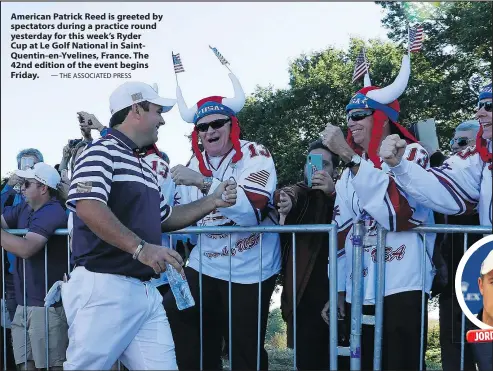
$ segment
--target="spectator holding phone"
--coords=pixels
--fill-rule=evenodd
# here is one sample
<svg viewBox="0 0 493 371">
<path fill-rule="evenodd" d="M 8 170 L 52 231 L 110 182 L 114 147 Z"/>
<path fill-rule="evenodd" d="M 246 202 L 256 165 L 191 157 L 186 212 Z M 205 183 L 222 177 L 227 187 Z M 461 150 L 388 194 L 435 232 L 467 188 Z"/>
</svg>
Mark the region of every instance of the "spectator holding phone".
<svg viewBox="0 0 493 371">
<path fill-rule="evenodd" d="M 103 137 L 105 135 L 101 132 L 104 128 L 94 115 L 82 111 L 77 113 L 80 130 L 83 137 L 80 139 L 70 139 L 63 149 L 63 155 L 58 170 L 61 176 L 61 181 L 59 186 L 60 198 L 63 202 L 67 200 L 70 183 L 70 178 L 68 171 L 73 171 L 76 162 L 87 145 L 93 141 L 91 130 L 98 130 Z"/>
<path fill-rule="evenodd" d="M 67 144 L 63 150 L 63 157 L 59 167 L 60 172 L 65 169 L 68 169 L 70 165 L 74 165 L 74 157 L 77 158 L 80 154 L 85 146 L 93 141 L 91 130 L 98 130 L 100 133 L 104 127 L 96 118 L 94 115 L 81 111 L 82 112 L 77 112 L 77 116 L 79 124 L 80 131 L 82 135 L 82 138 L 69 140 Z M 69 162 L 72 158 L 72 163 Z M 73 166 L 71 167 L 73 170 Z"/>
<path fill-rule="evenodd" d="M 298 233 L 296 237 L 296 298 L 297 322 L 296 326 L 297 336 L 297 368 L 301 370 L 316 370 L 329 369 L 329 332 L 320 314 L 328 298 L 329 290 L 327 276 L 328 246 L 328 233 Z M 336 169 L 339 164 L 339 157 L 330 151 L 319 139 L 309 145 L 304 181 L 278 190 L 275 194 L 276 203 L 286 225 L 317 224 L 330 224 L 332 220 L 335 197 L 335 184 Z M 288 346 L 293 347 L 293 312 L 295 306 L 293 302 L 293 270 L 292 239 L 291 234 L 281 234 L 282 258 L 282 283 L 281 309 L 283 317 L 287 324 Z M 316 168 L 312 170 L 313 164 L 317 164 Z"/>
<path fill-rule="evenodd" d="M 102 137 L 106 135 L 108 128 L 100 123 L 98 119 L 96 118 L 94 114 L 92 114 L 82 111 L 81 111 L 76 114 L 78 114 L 81 130 L 82 131 L 91 133 L 91 130 L 95 130 L 99 132 Z"/>
</svg>

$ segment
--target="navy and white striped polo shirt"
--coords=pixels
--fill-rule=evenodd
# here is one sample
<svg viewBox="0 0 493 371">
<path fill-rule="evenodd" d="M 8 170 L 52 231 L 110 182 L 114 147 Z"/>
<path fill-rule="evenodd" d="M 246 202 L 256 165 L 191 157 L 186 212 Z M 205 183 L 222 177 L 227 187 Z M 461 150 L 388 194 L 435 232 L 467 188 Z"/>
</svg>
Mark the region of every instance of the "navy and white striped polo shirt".
<svg viewBox="0 0 493 371">
<path fill-rule="evenodd" d="M 151 168 L 137 152 L 137 145 L 117 129 L 108 129 L 107 135 L 89 145 L 77 160 L 67 201 L 67 208 L 76 212 L 76 201 L 86 199 L 98 200 L 106 204 L 122 224 L 148 243 L 161 245 L 161 223 L 171 215 L 172 209 L 166 202 L 160 192 L 156 175 Z M 73 252 L 72 258 L 74 264 L 85 267 L 88 271 L 123 275 L 146 280 L 156 276 L 153 269 L 132 258 L 132 255 L 107 243 L 96 236 L 81 219 L 74 213 L 74 222 L 72 246 Z"/>
</svg>

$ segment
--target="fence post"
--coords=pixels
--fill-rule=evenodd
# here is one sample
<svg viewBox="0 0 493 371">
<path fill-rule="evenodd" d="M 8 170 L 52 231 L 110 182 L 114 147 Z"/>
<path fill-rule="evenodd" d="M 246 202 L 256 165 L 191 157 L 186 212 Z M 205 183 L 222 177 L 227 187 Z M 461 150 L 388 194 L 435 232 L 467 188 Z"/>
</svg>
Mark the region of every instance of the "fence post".
<svg viewBox="0 0 493 371">
<path fill-rule="evenodd" d="M 203 370 L 203 299 L 202 294 L 203 296 L 202 287 L 202 264 L 203 266 L 202 257 L 202 235 L 200 232 L 199 237 L 199 265 L 199 302 L 200 332 L 200 370 Z"/>
<path fill-rule="evenodd" d="M 262 259 L 263 255 L 263 235 L 264 234 L 260 233 L 259 240 L 259 280 L 258 303 L 258 318 L 257 316 L 258 323 L 257 328 L 258 332 L 257 337 L 257 370 L 260 370 L 261 340 L 261 315 L 262 283 L 262 269 L 263 263 Z"/>
<path fill-rule="evenodd" d="M 329 344 L 330 366 L 330 370 L 338 370 L 338 339 L 337 316 L 337 305 L 338 301 L 337 282 L 337 228 L 331 228 L 329 236 L 330 240 L 329 245 L 329 325 L 330 337 Z"/>
<path fill-rule="evenodd" d="M 5 252 L 2 246 L 1 250 L 2 256 L 2 301 L 3 305 L 2 316 L 3 324 L 4 324 L 2 333 L 3 339 L 3 369 L 7 371 L 7 342 L 6 331 L 7 327 L 6 314 L 7 306 L 5 293 L 6 289 L 5 280 Z"/>
<path fill-rule="evenodd" d="M 46 370 L 49 371 L 49 366 L 50 368 L 49 361 L 49 307 L 45 305 L 45 344 Z M 46 244 L 44 248 L 45 257 L 44 255 L 45 285 L 45 297 L 48 293 L 48 245 Z M 26 326 L 27 328 L 27 324 L 26 322 Z"/>
<path fill-rule="evenodd" d="M 362 221 L 358 221 L 354 226 L 352 240 L 353 247 L 352 268 L 352 288 L 351 311 L 351 324 L 350 347 L 350 370 L 361 370 L 361 342 L 362 320 L 363 290 L 363 247 L 364 225 Z"/>
<path fill-rule="evenodd" d="M 232 236 L 230 232 L 229 237 L 229 271 L 228 294 L 228 325 L 229 337 L 228 346 L 229 352 L 228 350 L 229 356 L 228 354 L 229 360 L 229 368 L 232 369 Z"/>
<path fill-rule="evenodd" d="M 375 305 L 375 321 L 374 344 L 374 357 L 373 368 L 377 371 L 381 370 L 382 341 L 383 339 L 383 315 L 385 288 L 385 257 L 386 235 L 387 231 L 378 224 L 377 230 L 378 236 L 376 249 L 376 287 L 375 294 L 376 292 Z"/>
<path fill-rule="evenodd" d="M 464 364 L 464 356 L 465 346 L 464 342 L 465 336 L 465 314 L 462 310 L 461 313 L 461 354 L 460 369 L 461 371 L 465 369 Z M 468 234 L 464 232 L 464 245 L 463 249 L 465 254 L 468 248 Z"/>
</svg>

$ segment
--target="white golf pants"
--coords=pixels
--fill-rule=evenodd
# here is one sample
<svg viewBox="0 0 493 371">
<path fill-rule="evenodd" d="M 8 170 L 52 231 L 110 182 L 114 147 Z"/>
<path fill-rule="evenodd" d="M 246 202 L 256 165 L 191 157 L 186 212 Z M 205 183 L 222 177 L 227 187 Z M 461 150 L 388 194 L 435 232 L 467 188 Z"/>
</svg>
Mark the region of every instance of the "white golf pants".
<svg viewBox="0 0 493 371">
<path fill-rule="evenodd" d="M 162 304 L 162 297 L 156 288 L 146 282 L 133 278 L 116 275 L 90 272 L 83 267 L 75 267 L 68 282 L 62 285 L 62 298 L 68 324 L 69 343 L 63 370 L 109 370 L 118 359 L 130 370 L 177 370 L 174 344 L 169 323 Z"/>
</svg>

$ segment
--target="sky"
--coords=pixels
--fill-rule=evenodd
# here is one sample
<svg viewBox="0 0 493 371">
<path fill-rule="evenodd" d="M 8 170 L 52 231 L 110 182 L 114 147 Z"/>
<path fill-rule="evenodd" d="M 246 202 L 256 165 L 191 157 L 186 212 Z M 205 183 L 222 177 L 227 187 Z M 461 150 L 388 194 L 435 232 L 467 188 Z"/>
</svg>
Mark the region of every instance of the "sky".
<svg viewBox="0 0 493 371">
<path fill-rule="evenodd" d="M 141 40 L 147 46 L 144 52 L 150 54 L 149 69 L 133 71 L 131 80 L 158 84 L 160 96 L 175 98 L 176 81 L 170 52 L 180 53 L 185 71 L 177 76 L 188 106 L 195 104 L 199 99 L 212 95 L 231 96 L 233 92 L 226 67 L 222 66 L 208 46 L 216 47 L 230 63 L 230 67 L 240 81 L 247 96 L 252 93 L 256 86 L 280 88 L 288 87 L 288 68 L 290 62 L 303 53 L 307 54 L 333 46 L 346 49 L 351 37 L 387 39 L 385 30 L 380 23 L 384 13 L 374 2 L 350 3 L 323 2 L 313 3 L 137 3 L 9 3 L 1 2 L 1 71 L 2 83 L 1 106 L 1 176 L 16 169 L 16 154 L 23 148 L 33 147 L 40 150 L 49 165 L 60 163 L 63 148 L 70 139 L 81 138 L 76 112 L 83 111 L 95 114 L 105 126 L 110 121 L 109 97 L 113 90 L 128 80 L 120 79 L 64 79 L 50 76 L 60 71 L 39 69 L 40 78 L 36 80 L 10 78 L 12 60 L 11 35 L 12 14 L 94 13 L 132 14 L 153 12 L 164 16 L 156 30 L 145 30 Z M 160 128 L 157 146 L 169 155 L 172 166 L 187 162 L 191 154 L 189 141 L 186 136 L 192 131 L 192 125 L 183 122 L 176 106 L 163 116 L 167 124 Z M 64 72 L 96 72 L 93 70 L 67 70 Z M 100 134 L 95 133 L 92 138 L 98 138 Z"/>
</svg>

